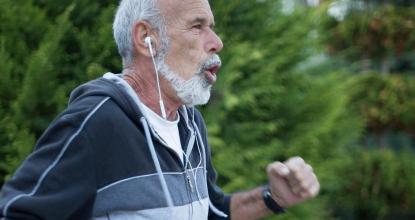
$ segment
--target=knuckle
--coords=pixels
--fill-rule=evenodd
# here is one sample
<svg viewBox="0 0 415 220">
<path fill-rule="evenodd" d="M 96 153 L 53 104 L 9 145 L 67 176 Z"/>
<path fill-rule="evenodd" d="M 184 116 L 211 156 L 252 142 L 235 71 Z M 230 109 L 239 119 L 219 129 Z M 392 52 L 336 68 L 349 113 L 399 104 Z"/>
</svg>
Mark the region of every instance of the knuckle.
<svg viewBox="0 0 415 220">
<path fill-rule="evenodd" d="M 299 164 L 303 164 L 306 162 L 303 160 L 304 159 L 298 156 L 297 156 L 293 158 L 295 159 L 295 161 Z"/>
<path fill-rule="evenodd" d="M 292 167 L 293 165 L 293 159 L 291 158 L 284 162 L 284 164 L 288 167 Z"/>
<path fill-rule="evenodd" d="M 314 197 L 318 195 L 320 189 L 320 185 L 318 184 L 314 186 L 311 191 L 313 196 Z"/>
<path fill-rule="evenodd" d="M 293 173 L 294 178 L 298 180 L 298 181 L 302 181 L 304 178 L 302 172 L 299 170 L 297 169 L 292 171 Z"/>
<path fill-rule="evenodd" d="M 317 196 L 318 192 L 317 190 L 312 190 L 314 191 L 310 191 L 310 197 L 313 197 Z"/>
<path fill-rule="evenodd" d="M 310 164 L 306 164 L 305 166 L 307 170 L 312 172 L 313 170 L 312 166 Z"/>
<path fill-rule="evenodd" d="M 320 187 L 320 183 L 316 175 L 313 176 L 313 180 L 318 186 L 319 187 Z"/>
<path fill-rule="evenodd" d="M 302 158 L 298 156 L 296 156 L 291 158 L 286 162 L 293 165 L 297 165 L 302 163 L 303 162 L 304 162 Z"/>
</svg>

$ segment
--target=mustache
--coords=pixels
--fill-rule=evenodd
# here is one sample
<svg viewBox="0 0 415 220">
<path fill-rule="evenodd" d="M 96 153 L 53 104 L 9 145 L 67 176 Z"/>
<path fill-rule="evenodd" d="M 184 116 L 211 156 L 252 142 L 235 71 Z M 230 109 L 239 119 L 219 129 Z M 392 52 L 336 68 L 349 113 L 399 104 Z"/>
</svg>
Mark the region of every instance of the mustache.
<svg viewBox="0 0 415 220">
<path fill-rule="evenodd" d="M 219 67 L 222 65 L 221 59 L 220 59 L 219 55 L 215 54 L 212 55 L 212 56 L 202 63 L 201 67 L 199 72 L 203 73 L 205 71 L 211 68 L 216 66 Z"/>
</svg>

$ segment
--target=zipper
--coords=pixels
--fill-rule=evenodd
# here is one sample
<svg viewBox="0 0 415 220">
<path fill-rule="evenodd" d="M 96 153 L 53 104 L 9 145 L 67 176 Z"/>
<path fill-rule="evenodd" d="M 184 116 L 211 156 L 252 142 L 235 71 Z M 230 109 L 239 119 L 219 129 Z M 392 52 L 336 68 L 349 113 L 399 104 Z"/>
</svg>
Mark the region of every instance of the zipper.
<svg viewBox="0 0 415 220">
<path fill-rule="evenodd" d="M 194 192 L 194 188 L 190 177 L 188 173 L 186 171 L 186 176 L 187 182 L 190 188 L 192 193 Z"/>
<path fill-rule="evenodd" d="M 185 180 L 187 187 L 185 187 L 191 190 L 187 190 L 187 195 L 189 199 L 190 203 L 189 212 L 190 210 L 189 217 L 191 219 L 193 215 L 193 205 L 192 203 L 193 199 L 193 195 L 195 191 L 195 188 L 188 171 L 187 168 L 187 163 L 191 163 L 190 161 L 186 161 L 191 158 L 184 159 L 182 163 L 182 161 L 176 151 L 175 151 L 169 147 L 157 133 L 154 129 L 150 127 L 150 131 L 152 135 L 152 139 L 154 137 L 155 142 L 157 142 L 167 149 L 172 155 L 175 159 L 178 164 L 180 164 L 181 169 L 185 174 Z M 186 149 L 183 149 L 183 151 L 188 150 L 187 147 L 189 147 L 189 143 L 193 135 L 194 139 L 194 140 L 192 144 L 195 145 L 197 138 L 196 133 L 192 131 L 189 127 L 189 126 L 186 121 L 185 123 L 185 124 L 187 128 L 187 132 L 191 134 L 187 136 L 185 141 Z M 191 154 L 191 152 L 188 153 Z"/>
</svg>

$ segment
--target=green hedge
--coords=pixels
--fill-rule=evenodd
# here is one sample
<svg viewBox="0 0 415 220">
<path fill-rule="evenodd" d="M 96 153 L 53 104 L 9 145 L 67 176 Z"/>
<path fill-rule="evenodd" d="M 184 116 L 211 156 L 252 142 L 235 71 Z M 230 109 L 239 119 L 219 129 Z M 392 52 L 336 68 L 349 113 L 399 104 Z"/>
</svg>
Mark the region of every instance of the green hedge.
<svg viewBox="0 0 415 220">
<path fill-rule="evenodd" d="M 330 199 L 338 212 L 353 219 L 412 219 L 415 215 L 415 163 L 413 151 L 407 150 L 398 153 L 391 150 L 366 150 L 353 152 L 348 157 L 343 167 L 336 167 L 336 172 L 340 173 L 341 179 L 337 185 L 333 185 L 329 190 Z"/>
<path fill-rule="evenodd" d="M 387 127 L 410 134 L 415 137 L 415 76 L 408 75 L 392 74 L 387 76 L 377 73 L 366 73 L 357 77 L 356 87 L 353 93 L 354 104 L 357 104 L 362 115 L 366 121 L 367 126 L 370 131 L 378 132 Z"/>
</svg>

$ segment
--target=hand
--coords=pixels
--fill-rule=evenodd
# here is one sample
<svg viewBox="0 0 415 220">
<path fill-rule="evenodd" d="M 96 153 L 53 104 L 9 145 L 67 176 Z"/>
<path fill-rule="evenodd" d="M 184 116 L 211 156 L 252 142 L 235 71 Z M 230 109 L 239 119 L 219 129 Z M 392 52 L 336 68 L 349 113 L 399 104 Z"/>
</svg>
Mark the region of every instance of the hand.
<svg viewBox="0 0 415 220">
<path fill-rule="evenodd" d="M 308 164 L 300 157 L 293 157 L 283 163 L 279 162 L 274 162 L 268 165 L 267 169 L 267 173 L 269 178 L 269 182 L 271 194 L 273 199 L 282 207 L 286 208 L 314 197 L 318 194 L 320 187 L 319 181 L 313 171 L 313 168 Z"/>
</svg>

